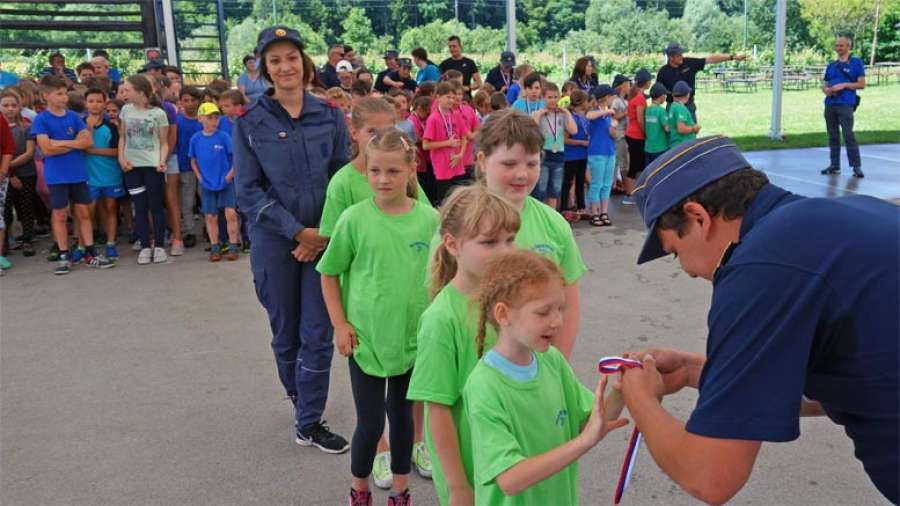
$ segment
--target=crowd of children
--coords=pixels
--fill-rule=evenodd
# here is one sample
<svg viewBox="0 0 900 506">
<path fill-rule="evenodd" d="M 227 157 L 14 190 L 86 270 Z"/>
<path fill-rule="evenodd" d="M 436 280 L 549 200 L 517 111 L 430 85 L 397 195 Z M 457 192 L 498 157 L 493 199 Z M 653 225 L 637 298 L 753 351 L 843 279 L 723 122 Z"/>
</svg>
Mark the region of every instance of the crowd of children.
<svg viewBox="0 0 900 506">
<path fill-rule="evenodd" d="M 691 90 L 681 81 L 671 90 L 676 100 L 668 112 L 663 105 L 668 91 L 643 69 L 633 80 L 618 74 L 612 83 L 587 87 L 571 81 L 558 86 L 523 63 L 503 92 L 488 84 L 468 91 L 458 70 L 447 70 L 438 82 L 413 80 L 406 61 L 383 75 L 387 93 L 373 92 L 371 72 L 337 63 L 341 86 L 323 90 L 314 79 L 307 91 L 342 111 L 352 140 L 353 160 L 330 176 L 318 233 L 329 241 L 317 267 L 338 353 L 348 358 L 357 422 L 351 445 L 350 505 L 371 505 L 370 475 L 378 487 L 391 489 L 388 505 L 411 504 L 408 477 L 412 469 L 432 479 L 442 504 L 577 504 L 577 459 L 625 421 L 604 412 L 604 382 L 594 392 L 579 384 L 569 364 L 580 319 L 579 279 L 587 270 L 569 224 L 586 214 L 592 226 L 609 226 L 609 197 L 619 171 L 624 171 L 628 190 L 643 167 L 672 146 L 693 137 L 699 129 L 683 104 Z M 33 255 L 38 228 L 51 223 L 57 274 L 66 274 L 77 261 L 100 269 L 115 266 L 117 236 L 126 227 L 139 264 L 163 263 L 197 244 L 198 229 L 194 222 L 198 196 L 211 261 L 234 260 L 250 244 L 235 197 L 232 128 L 247 102 L 242 92 L 216 80 L 202 89 L 183 85 L 180 74 L 152 64 L 142 73 L 128 77 L 116 86 L 87 76 L 85 89 L 70 90 L 71 84 L 56 76 L 43 77 L 36 88 L 25 82 L 0 94 L 4 120 L 2 171 L 0 206 L 9 199 L 5 229 L 16 215 L 23 232 L 15 241 L 25 256 Z M 428 56 L 417 50 L 412 55 L 426 69 Z M 77 244 L 70 244 L 69 211 Z M 105 250 L 96 247 L 94 236 L 102 236 Z M 385 441 L 385 414 L 390 422 Z"/>
</svg>

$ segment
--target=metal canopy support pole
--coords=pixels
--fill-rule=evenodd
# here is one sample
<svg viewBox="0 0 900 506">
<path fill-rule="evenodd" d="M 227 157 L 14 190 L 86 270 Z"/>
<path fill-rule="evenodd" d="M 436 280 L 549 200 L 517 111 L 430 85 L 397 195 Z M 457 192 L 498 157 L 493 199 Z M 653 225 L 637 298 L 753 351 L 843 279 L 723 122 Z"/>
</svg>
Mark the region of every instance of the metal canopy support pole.
<svg viewBox="0 0 900 506">
<path fill-rule="evenodd" d="M 786 20 L 786 0 L 777 0 L 776 7 L 775 65 L 773 79 L 773 93 L 771 119 L 771 128 L 769 134 L 770 139 L 782 140 L 781 118 L 782 112 L 783 79 L 785 44 Z"/>
<path fill-rule="evenodd" d="M 515 8 L 516 10 L 515 0 L 506 0 L 506 17 L 507 39 L 507 51 L 516 52 L 516 15 Z"/>
<path fill-rule="evenodd" d="M 140 7 L 141 22 L 142 26 L 143 38 L 142 48 L 154 47 L 158 47 L 159 45 L 156 11 L 154 5 L 148 2 L 141 2 Z"/>
<path fill-rule="evenodd" d="M 225 25 L 223 0 L 216 0 L 217 16 L 217 29 L 219 44 L 219 51 L 223 78 L 226 80 L 230 79 L 229 73 L 227 48 L 225 31 L 226 29 Z"/>
<path fill-rule="evenodd" d="M 163 24 L 165 33 L 166 49 L 166 53 L 169 65 L 178 67 L 178 58 L 174 22 L 172 0 L 161 0 L 163 15 Z"/>
</svg>

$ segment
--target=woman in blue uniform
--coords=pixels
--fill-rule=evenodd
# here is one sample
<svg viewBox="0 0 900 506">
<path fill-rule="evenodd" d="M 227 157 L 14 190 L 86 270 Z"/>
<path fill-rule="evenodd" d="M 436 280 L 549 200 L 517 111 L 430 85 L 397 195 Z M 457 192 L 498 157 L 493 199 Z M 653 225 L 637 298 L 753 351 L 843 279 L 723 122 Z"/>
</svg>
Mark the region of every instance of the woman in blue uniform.
<svg viewBox="0 0 900 506">
<path fill-rule="evenodd" d="M 321 418 L 326 404 L 333 351 L 332 330 L 323 299 L 315 262 L 326 246 L 326 240 L 317 233 L 330 173 L 350 161 L 348 132 L 341 112 L 308 93 L 305 89 L 315 76 L 298 32 L 285 26 L 274 26 L 259 33 L 257 47 L 262 75 L 273 85 L 237 122 L 234 133 L 237 203 L 250 222 L 252 272 L 257 295 L 268 314 L 273 335 L 272 344 L 280 380 L 296 407 L 296 443 L 305 446 L 314 446 L 328 453 L 342 453 L 350 447 L 344 438 L 331 432 Z"/>
</svg>

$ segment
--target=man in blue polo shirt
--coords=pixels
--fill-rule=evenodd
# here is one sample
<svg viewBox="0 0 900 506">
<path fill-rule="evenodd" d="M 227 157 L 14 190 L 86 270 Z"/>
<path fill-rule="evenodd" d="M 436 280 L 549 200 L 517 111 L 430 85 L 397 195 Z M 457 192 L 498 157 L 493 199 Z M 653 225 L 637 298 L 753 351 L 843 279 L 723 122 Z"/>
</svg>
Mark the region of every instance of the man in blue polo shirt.
<svg viewBox="0 0 900 506">
<path fill-rule="evenodd" d="M 838 36 L 835 43 L 835 48 L 838 58 L 827 66 L 823 79 L 822 89 L 825 96 L 825 109 L 824 113 L 829 140 L 830 156 L 830 165 L 820 172 L 825 175 L 832 175 L 840 173 L 840 134 L 842 130 L 847 151 L 848 161 L 852 168 L 855 177 L 864 177 L 861 167 L 860 152 L 853 130 L 854 113 L 858 104 L 857 90 L 865 88 L 865 69 L 861 59 L 850 56 L 851 40 L 845 36 Z"/>
<path fill-rule="evenodd" d="M 713 282 L 706 356 L 661 348 L 630 355 L 643 361 L 643 369 L 628 369 L 621 380 L 624 400 L 658 465 L 687 492 L 705 502 L 722 504 L 741 489 L 749 478 L 762 441 L 783 442 L 799 438 L 799 417 L 825 415 L 845 429 L 867 474 L 880 492 L 893 503 L 898 503 L 898 399 L 898 346 L 900 331 L 896 308 L 900 307 L 900 207 L 868 196 L 806 199 L 770 184 L 763 173 L 753 170 L 728 137 L 714 136 L 687 142 L 667 152 L 644 170 L 633 193 L 649 232 L 637 263 L 642 263 L 674 253 L 687 274 Z M 699 389 L 698 403 L 685 426 L 660 405 L 661 397 L 689 385 Z"/>
</svg>

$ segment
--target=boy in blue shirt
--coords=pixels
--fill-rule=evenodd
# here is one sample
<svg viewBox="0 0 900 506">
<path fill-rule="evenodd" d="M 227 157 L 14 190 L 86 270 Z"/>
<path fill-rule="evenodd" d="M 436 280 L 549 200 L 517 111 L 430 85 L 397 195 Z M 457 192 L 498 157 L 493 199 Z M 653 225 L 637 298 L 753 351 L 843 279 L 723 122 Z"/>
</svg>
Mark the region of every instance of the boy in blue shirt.
<svg viewBox="0 0 900 506">
<path fill-rule="evenodd" d="M 512 108 L 520 111 L 531 116 L 545 107 L 544 100 L 542 99 L 543 91 L 543 76 L 539 73 L 533 72 L 524 79 L 524 97 L 520 97 L 513 103 Z"/>
<path fill-rule="evenodd" d="M 91 215 L 96 209 L 99 213 L 98 219 L 103 222 L 107 238 L 106 255 L 110 260 L 115 260 L 119 257 L 115 244 L 117 229 L 118 199 L 125 195 L 121 169 L 118 162 L 118 147 L 119 139 L 118 128 L 108 122 L 105 118 L 107 95 L 105 91 L 99 88 L 92 88 L 85 91 L 86 113 L 86 125 L 93 137 L 93 147 L 87 149 L 88 189 L 92 200 Z"/>
<path fill-rule="evenodd" d="M 177 132 L 176 154 L 178 159 L 179 175 L 179 198 L 184 246 L 190 248 L 196 246 L 196 237 L 194 227 L 194 208 L 196 203 L 197 181 L 191 163 L 189 154 L 190 142 L 194 134 L 202 130 L 202 125 L 196 116 L 202 99 L 202 93 L 198 88 L 191 86 L 185 86 L 181 91 L 179 99 L 182 112 L 176 116 Z"/>
<path fill-rule="evenodd" d="M 35 117 L 31 131 L 44 156 L 44 176 L 49 190 L 52 210 L 52 228 L 54 237 L 60 252 L 55 274 L 64 275 L 70 272 L 71 264 L 66 223 L 68 218 L 70 203 L 74 205 L 75 222 L 85 246 L 84 262 L 91 267 L 108 268 L 114 265 L 109 259 L 97 253 L 93 241 L 93 229 L 90 218 L 91 199 L 87 184 L 88 179 L 87 166 L 83 151 L 93 146 L 92 136 L 80 116 L 66 108 L 69 99 L 65 80 L 57 76 L 44 76 L 40 82 L 41 94 L 47 105 L 47 109 Z"/>
<path fill-rule="evenodd" d="M 201 210 L 206 218 L 207 230 L 211 244 L 210 261 L 215 262 L 220 261 L 224 253 L 225 258 L 232 261 L 238 258 L 238 238 L 239 230 L 236 209 L 236 200 L 233 182 L 234 174 L 231 136 L 219 130 L 220 111 L 214 103 L 203 103 L 198 110 L 198 116 L 203 126 L 203 130 L 197 133 L 191 138 L 189 152 L 192 169 L 200 184 Z M 224 209 L 227 226 L 229 244 L 223 251 L 219 243 L 218 209 Z"/>
</svg>

